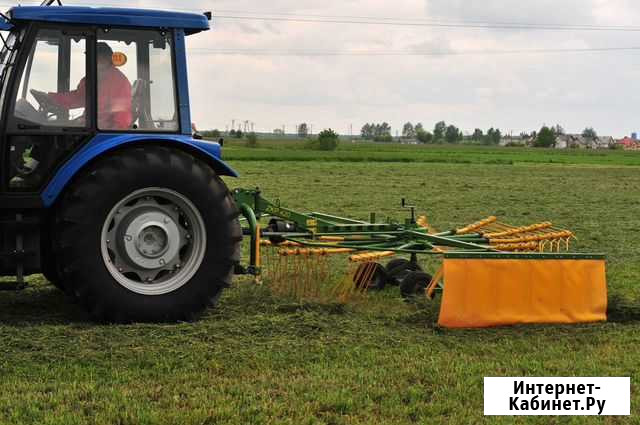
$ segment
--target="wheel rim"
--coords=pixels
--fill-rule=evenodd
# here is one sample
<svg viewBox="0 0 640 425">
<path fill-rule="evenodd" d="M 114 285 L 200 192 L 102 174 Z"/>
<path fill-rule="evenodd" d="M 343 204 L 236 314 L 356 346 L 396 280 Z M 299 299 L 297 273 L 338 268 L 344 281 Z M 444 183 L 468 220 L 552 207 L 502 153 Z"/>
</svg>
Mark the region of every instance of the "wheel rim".
<svg viewBox="0 0 640 425">
<path fill-rule="evenodd" d="M 164 188 L 146 188 L 131 193 L 115 205 L 108 215 L 104 223 L 101 236 L 101 253 L 107 270 L 118 283 L 131 291 L 144 295 L 163 295 L 177 290 L 189 281 L 199 269 L 204 257 L 206 248 L 206 231 L 203 219 L 197 208 L 183 194 Z"/>
</svg>

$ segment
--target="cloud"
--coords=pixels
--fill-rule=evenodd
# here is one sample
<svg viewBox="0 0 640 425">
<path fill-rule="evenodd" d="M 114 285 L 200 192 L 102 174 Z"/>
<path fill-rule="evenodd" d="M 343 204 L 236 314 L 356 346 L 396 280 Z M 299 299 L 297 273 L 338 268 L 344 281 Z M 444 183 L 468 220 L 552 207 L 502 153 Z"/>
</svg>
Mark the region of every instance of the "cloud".
<svg viewBox="0 0 640 425">
<path fill-rule="evenodd" d="M 549 24 L 595 24 L 594 13 L 594 0 L 542 0 L 528 1 L 494 0 L 471 1 L 467 0 L 426 0 L 426 9 L 430 17 L 464 21 L 475 21 L 501 23 L 526 23 Z"/>
</svg>

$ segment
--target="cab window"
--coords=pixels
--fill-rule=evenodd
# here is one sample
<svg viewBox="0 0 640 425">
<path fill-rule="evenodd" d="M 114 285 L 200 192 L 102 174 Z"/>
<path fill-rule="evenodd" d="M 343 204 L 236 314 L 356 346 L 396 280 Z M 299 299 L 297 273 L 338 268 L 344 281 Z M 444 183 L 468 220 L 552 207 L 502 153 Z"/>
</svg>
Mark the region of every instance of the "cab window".
<svg viewBox="0 0 640 425">
<path fill-rule="evenodd" d="M 18 123 L 18 128 L 38 128 L 42 126 L 65 127 L 85 127 L 86 89 L 85 85 L 86 65 L 86 37 L 78 35 L 68 35 L 60 30 L 50 29 L 42 29 L 38 32 L 23 69 L 14 109 L 14 115 Z"/>
<path fill-rule="evenodd" d="M 97 78 L 98 90 L 98 126 L 100 130 L 173 132 L 178 130 L 178 122 L 173 61 L 173 50 L 171 33 L 162 31 L 145 30 L 104 29 L 98 33 L 97 46 L 98 74 Z"/>
</svg>

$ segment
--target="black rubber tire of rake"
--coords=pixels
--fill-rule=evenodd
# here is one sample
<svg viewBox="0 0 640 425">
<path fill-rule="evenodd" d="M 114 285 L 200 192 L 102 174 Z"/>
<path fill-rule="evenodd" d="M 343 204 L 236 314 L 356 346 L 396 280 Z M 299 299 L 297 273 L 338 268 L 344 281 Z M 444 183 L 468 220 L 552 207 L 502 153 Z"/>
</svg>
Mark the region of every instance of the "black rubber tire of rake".
<svg viewBox="0 0 640 425">
<path fill-rule="evenodd" d="M 63 273 L 64 286 L 70 289 L 80 304 L 98 321 L 119 323 L 142 322 L 172 322 L 193 320 L 207 307 L 215 304 L 224 288 L 230 285 L 234 270 L 240 259 L 242 231 L 238 218 L 240 214 L 226 185 L 207 164 L 182 151 L 160 146 L 146 146 L 125 149 L 109 154 L 88 166 L 70 185 L 56 208 L 54 248 L 56 259 Z M 201 265 L 187 282 L 171 292 L 160 295 L 145 295 L 131 291 L 116 281 L 107 268 L 101 252 L 101 229 L 108 214 L 115 205 L 131 193 L 148 187 L 165 188 L 180 193 L 192 203 L 202 216 L 206 233 L 206 246 Z"/>
<path fill-rule="evenodd" d="M 413 271 L 407 275 L 400 285 L 400 290 L 401 296 L 405 299 L 410 299 L 421 293 L 425 291 L 432 279 L 431 275 L 422 271 Z"/>
<path fill-rule="evenodd" d="M 386 284 L 396 286 L 400 285 L 401 282 L 405 275 L 413 271 L 422 271 L 422 269 L 419 265 L 408 260 L 400 258 L 392 260 L 386 265 L 387 276 L 387 280 Z"/>
<path fill-rule="evenodd" d="M 362 263 L 357 268 L 353 279 L 355 284 L 358 289 L 375 290 L 383 290 L 386 284 L 387 278 L 385 267 L 379 263 Z M 373 272 L 365 272 L 364 269 L 371 266 L 373 264 L 375 268 Z M 368 278 L 366 282 L 364 278 Z"/>
</svg>

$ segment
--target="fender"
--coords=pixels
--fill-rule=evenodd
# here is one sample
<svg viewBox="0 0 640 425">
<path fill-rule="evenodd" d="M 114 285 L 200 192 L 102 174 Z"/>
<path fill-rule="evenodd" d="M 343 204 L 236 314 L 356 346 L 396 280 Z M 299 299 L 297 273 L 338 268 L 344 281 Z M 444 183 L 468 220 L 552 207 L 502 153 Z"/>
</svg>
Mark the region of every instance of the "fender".
<svg viewBox="0 0 640 425">
<path fill-rule="evenodd" d="M 96 136 L 76 153 L 60 168 L 41 194 L 42 201 L 47 208 L 53 205 L 72 178 L 85 166 L 94 159 L 107 152 L 133 144 L 148 143 L 157 143 L 176 144 L 178 149 L 186 150 L 195 154 L 206 162 L 220 175 L 238 177 L 237 172 L 221 160 L 221 148 L 218 143 L 194 139 L 190 136 L 177 134 L 173 135 L 159 134 L 113 134 L 103 133 Z"/>
</svg>

